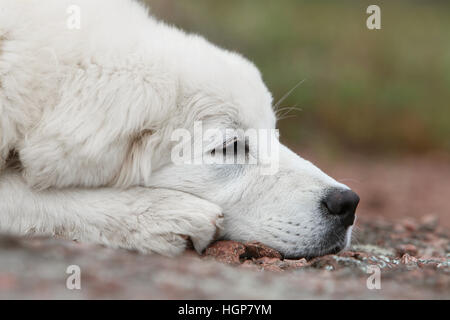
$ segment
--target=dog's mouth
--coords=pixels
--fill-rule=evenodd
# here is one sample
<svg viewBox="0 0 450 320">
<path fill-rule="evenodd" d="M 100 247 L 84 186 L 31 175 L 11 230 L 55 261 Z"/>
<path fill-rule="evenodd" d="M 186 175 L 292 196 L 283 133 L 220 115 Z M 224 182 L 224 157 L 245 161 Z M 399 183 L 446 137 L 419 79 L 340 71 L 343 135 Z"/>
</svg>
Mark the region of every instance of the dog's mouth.
<svg viewBox="0 0 450 320">
<path fill-rule="evenodd" d="M 322 248 L 319 248 L 318 253 L 320 254 L 315 255 L 311 255 L 310 259 L 311 258 L 312 258 L 320 256 L 337 254 L 342 251 L 346 249 L 349 245 L 351 240 L 352 228 L 353 227 L 350 227 L 340 233 L 343 234 L 339 237 L 337 236 L 338 232 L 333 232 L 333 236 L 330 237 L 326 245 L 322 246 Z"/>
<path fill-rule="evenodd" d="M 346 230 L 339 230 L 342 232 L 338 232 L 335 230 L 326 235 L 317 245 L 306 249 L 299 252 L 292 252 L 283 255 L 287 258 L 296 259 L 304 258 L 308 260 L 321 256 L 338 254 L 344 250 L 349 246 L 351 239 L 352 229 L 351 227 Z"/>
<path fill-rule="evenodd" d="M 346 244 L 338 243 L 325 248 L 319 248 L 315 249 L 303 254 L 284 255 L 285 258 L 295 259 L 299 259 L 304 258 L 307 260 L 310 260 L 319 257 L 327 255 L 332 255 L 337 254 L 345 249 L 345 245 Z"/>
<path fill-rule="evenodd" d="M 312 250 L 313 252 L 306 255 L 305 258 L 310 259 L 321 256 L 338 254 L 348 248 L 351 242 L 353 227 L 353 225 L 349 226 L 350 227 L 344 228 L 339 225 L 339 226 L 329 230 L 325 238 L 325 244 L 314 250 Z"/>
</svg>

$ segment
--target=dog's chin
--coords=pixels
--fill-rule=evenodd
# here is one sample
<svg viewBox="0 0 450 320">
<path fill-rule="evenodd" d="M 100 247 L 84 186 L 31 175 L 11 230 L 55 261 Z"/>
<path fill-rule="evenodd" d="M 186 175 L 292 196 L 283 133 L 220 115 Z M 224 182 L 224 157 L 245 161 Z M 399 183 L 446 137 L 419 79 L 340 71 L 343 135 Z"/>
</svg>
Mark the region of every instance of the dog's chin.
<svg viewBox="0 0 450 320">
<path fill-rule="evenodd" d="M 310 248 L 306 251 L 302 252 L 291 253 L 293 252 L 287 252 L 283 254 L 284 258 L 293 259 L 299 259 L 304 258 L 307 260 L 313 259 L 314 258 L 331 254 L 336 254 L 342 251 L 347 247 L 344 243 L 335 243 L 337 244 L 332 244 L 328 246 L 314 248 Z"/>
<path fill-rule="evenodd" d="M 286 258 L 293 259 L 297 259 L 304 258 L 308 260 L 318 257 L 333 254 L 337 254 L 345 250 L 350 246 L 352 233 L 352 225 L 346 230 L 342 231 L 342 236 L 338 238 L 343 240 L 336 241 L 335 233 L 332 234 L 335 236 L 325 236 L 325 240 L 323 245 L 315 247 L 310 247 L 306 250 L 301 251 L 297 252 L 287 252 L 282 255 Z"/>
<path fill-rule="evenodd" d="M 318 248 L 318 250 L 316 252 L 305 256 L 306 259 L 309 260 L 318 257 L 333 254 L 337 254 L 345 249 L 345 244 L 339 243 L 336 244 L 328 246 L 330 247 Z"/>
</svg>

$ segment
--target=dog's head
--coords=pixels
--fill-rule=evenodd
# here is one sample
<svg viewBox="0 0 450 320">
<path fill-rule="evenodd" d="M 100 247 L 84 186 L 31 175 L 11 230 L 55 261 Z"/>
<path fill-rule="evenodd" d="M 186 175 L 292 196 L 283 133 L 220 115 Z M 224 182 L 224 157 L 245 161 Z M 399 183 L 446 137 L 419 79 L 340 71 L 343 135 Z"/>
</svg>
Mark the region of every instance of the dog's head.
<svg viewBox="0 0 450 320">
<path fill-rule="evenodd" d="M 180 92 L 178 100 L 178 113 L 172 120 L 170 133 L 174 142 L 171 146 L 171 157 L 155 171 L 152 177 L 152 185 L 185 191 L 215 203 L 223 209 L 225 219 L 221 237 L 241 241 L 256 240 L 275 248 L 288 257 L 310 257 L 340 251 L 349 244 L 359 197 L 346 186 L 336 181 L 280 143 L 276 130 L 276 116 L 272 106 L 272 97 L 263 82 L 260 73 L 254 65 L 239 55 L 214 47 L 199 37 L 193 48 L 186 47 L 186 63 L 180 63 Z M 182 133 L 187 131 L 191 135 L 187 138 Z M 176 132 L 180 128 L 185 131 Z"/>
</svg>

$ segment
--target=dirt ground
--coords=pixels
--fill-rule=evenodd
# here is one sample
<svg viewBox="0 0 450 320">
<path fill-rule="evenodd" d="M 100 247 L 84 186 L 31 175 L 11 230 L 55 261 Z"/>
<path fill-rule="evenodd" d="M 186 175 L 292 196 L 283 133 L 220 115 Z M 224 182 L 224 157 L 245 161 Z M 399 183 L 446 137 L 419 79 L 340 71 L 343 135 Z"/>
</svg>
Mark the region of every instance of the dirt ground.
<svg viewBox="0 0 450 320">
<path fill-rule="evenodd" d="M 371 158 L 358 158 L 352 155 L 351 160 L 341 159 L 335 161 L 315 159 L 307 154 L 308 159 L 313 159 L 326 173 L 355 190 L 361 196 L 361 201 L 357 211 L 359 217 L 384 217 L 391 221 L 395 221 L 408 217 L 420 218 L 429 215 L 438 217 L 441 225 L 450 228 L 450 206 L 448 200 L 450 196 L 450 155 L 440 155 L 425 157 L 411 157 L 394 160 Z"/>
<path fill-rule="evenodd" d="M 217 242 L 211 245 L 201 257 L 191 250 L 176 258 L 168 258 L 156 255 L 144 255 L 124 250 L 115 250 L 95 245 L 52 239 L 20 239 L 4 236 L 0 238 L 0 298 L 54 299 L 104 299 L 108 298 L 165 299 L 343 299 L 450 299 L 450 217 L 447 200 L 450 193 L 450 162 L 434 158 L 396 161 L 358 161 L 343 163 L 319 163 L 324 170 L 356 190 L 362 196 L 353 245 L 348 251 L 309 260 L 301 259 L 295 260 L 285 259 L 276 251 L 256 243 Z M 81 290 L 68 290 L 65 284 L 69 276 L 66 272 L 70 265 L 79 266 L 81 271 Z M 380 286 L 377 290 L 375 276 L 378 271 Z"/>
</svg>

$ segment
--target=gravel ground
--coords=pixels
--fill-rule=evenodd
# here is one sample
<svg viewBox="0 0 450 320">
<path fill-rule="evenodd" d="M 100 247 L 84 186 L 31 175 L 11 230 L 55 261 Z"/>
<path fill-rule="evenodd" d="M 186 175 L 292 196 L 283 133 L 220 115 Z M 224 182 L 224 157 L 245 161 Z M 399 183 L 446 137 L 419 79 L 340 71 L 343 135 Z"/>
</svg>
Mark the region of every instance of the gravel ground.
<svg viewBox="0 0 450 320">
<path fill-rule="evenodd" d="M 25 299 L 108 299 L 128 298 L 145 299 L 302 299 L 306 298 L 333 299 L 400 299 L 450 299 L 450 245 L 449 236 L 433 216 L 420 221 L 408 220 L 395 224 L 382 220 L 360 222 L 358 240 L 348 251 L 335 255 L 330 255 L 308 261 L 304 259 L 294 260 L 283 259 L 276 251 L 256 243 L 242 244 L 229 241 L 217 242 L 208 248 L 202 257 L 191 251 L 173 259 L 155 255 L 145 255 L 123 250 L 115 250 L 99 246 L 54 239 L 20 239 L 9 237 L 0 237 L 0 298 Z M 78 265 L 81 271 L 81 290 L 69 290 L 66 286 L 68 275 L 66 271 L 69 265 Z M 381 289 L 367 289 L 370 266 L 377 266 L 380 270 Z"/>
</svg>

